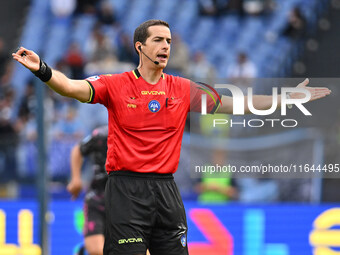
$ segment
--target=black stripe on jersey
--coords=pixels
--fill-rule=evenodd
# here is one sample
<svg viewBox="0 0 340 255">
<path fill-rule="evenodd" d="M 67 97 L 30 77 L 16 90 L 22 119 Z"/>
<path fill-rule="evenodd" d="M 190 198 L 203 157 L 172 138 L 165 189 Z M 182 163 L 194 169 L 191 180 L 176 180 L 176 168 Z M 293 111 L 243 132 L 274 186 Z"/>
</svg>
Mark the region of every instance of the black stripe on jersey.
<svg viewBox="0 0 340 255">
<path fill-rule="evenodd" d="M 210 114 L 214 114 L 219 106 L 220 104 L 220 102 L 221 101 L 217 100 L 215 105 L 211 111 Z M 222 95 L 218 95 L 220 96 L 221 99 L 222 97 Z"/>
<path fill-rule="evenodd" d="M 134 72 L 136 79 L 137 79 L 141 77 L 141 75 L 137 68 L 136 69 L 132 71 Z"/>
<path fill-rule="evenodd" d="M 90 81 L 86 80 L 90 86 L 91 92 L 90 99 L 86 102 L 88 103 L 92 103 L 94 99 L 95 94 L 95 90 L 93 86 Z"/>
</svg>

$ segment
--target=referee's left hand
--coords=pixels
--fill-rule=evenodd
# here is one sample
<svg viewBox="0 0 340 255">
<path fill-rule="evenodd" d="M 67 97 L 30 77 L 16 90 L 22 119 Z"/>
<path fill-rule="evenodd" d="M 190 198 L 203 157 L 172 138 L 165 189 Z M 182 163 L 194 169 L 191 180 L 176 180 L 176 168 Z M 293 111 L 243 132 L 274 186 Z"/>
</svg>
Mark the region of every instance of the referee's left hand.
<svg viewBox="0 0 340 255">
<path fill-rule="evenodd" d="M 307 78 L 296 87 L 306 89 L 310 92 L 311 96 L 311 99 L 308 101 L 311 101 L 319 99 L 324 97 L 330 94 L 331 92 L 332 91 L 325 87 L 310 87 L 306 86 L 309 84 L 309 79 Z M 290 93 L 290 97 L 294 99 L 304 98 L 305 96 L 305 94 L 297 92 L 292 92 L 294 93 Z"/>
</svg>

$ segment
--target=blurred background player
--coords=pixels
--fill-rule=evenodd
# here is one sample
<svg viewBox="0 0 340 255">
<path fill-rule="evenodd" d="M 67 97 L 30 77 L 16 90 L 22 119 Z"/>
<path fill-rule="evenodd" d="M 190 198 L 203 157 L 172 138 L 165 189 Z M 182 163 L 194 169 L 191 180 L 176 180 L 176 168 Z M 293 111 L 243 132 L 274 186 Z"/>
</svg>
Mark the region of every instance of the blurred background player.
<svg viewBox="0 0 340 255">
<path fill-rule="evenodd" d="M 83 139 L 80 143 L 74 146 L 71 153 L 71 180 L 67 187 L 68 191 L 72 194 L 72 199 L 76 199 L 79 195 L 83 188 L 83 182 L 81 176 L 81 170 L 84 161 L 84 157 L 90 157 L 92 162 L 93 176 L 84 201 L 84 212 L 85 222 L 84 226 L 85 246 L 80 248 L 78 255 L 86 254 L 84 250 L 85 248 L 89 255 L 103 255 L 105 216 L 105 209 L 104 192 L 106 183 L 108 176 L 105 167 L 107 147 L 108 127 L 106 126 L 102 126 L 93 130 L 91 134 Z"/>
<path fill-rule="evenodd" d="M 72 194 L 72 200 L 78 197 L 83 187 L 81 175 L 81 170 L 84 160 L 84 156 L 90 156 L 93 162 L 92 168 L 94 172 L 90 185 L 85 197 L 84 206 L 84 212 L 85 222 L 84 226 L 85 248 L 90 255 L 98 255 L 103 254 L 104 238 L 105 215 L 104 192 L 107 179 L 107 174 L 105 168 L 107 146 L 108 126 L 102 126 L 93 130 L 92 134 L 83 139 L 80 143 L 74 146 L 71 153 L 71 180 L 67 187 L 68 191 Z M 80 250 L 79 254 L 83 254 Z"/>
</svg>

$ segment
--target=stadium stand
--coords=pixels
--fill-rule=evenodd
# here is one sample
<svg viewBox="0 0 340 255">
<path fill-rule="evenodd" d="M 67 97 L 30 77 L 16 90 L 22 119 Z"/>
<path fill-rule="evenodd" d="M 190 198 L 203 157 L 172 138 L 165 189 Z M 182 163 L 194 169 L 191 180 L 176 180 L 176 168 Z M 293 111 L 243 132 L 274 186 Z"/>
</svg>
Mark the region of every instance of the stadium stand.
<svg viewBox="0 0 340 255">
<path fill-rule="evenodd" d="M 283 59 L 277 58 L 278 55 L 285 56 L 291 56 L 294 49 L 294 44 L 279 36 L 287 23 L 287 17 L 290 11 L 296 6 L 300 7 L 308 22 L 308 31 L 315 30 L 316 20 L 323 12 L 327 8 L 328 0 L 317 1 L 313 0 L 299 0 L 275 1 L 276 8 L 269 15 L 252 17 L 240 17 L 236 15 L 227 15 L 220 17 L 200 17 L 198 11 L 197 0 L 171 1 L 134 0 L 129 4 L 125 1 L 111 1 L 116 11 L 119 22 L 124 30 L 132 36 L 135 27 L 144 20 L 151 18 L 160 18 L 168 21 L 174 31 L 178 32 L 190 48 L 192 53 L 196 51 L 204 51 L 208 57 L 208 60 L 216 66 L 220 78 L 225 78 L 225 71 L 236 56 L 237 51 L 244 51 L 248 53 L 261 71 L 258 77 L 282 77 L 288 75 L 291 69 L 291 65 L 298 54 Z M 21 42 L 24 45 L 40 53 L 44 53 L 44 57 L 53 66 L 62 55 L 70 42 L 75 41 L 79 43 L 84 51 L 84 38 L 88 37 L 95 20 L 95 16 L 88 14 L 81 14 L 63 22 L 59 22 L 50 15 L 48 1 L 33 0 Z M 19 87 L 29 78 L 29 74 L 21 68 L 17 67 L 13 79 L 13 84 Z M 269 32 L 277 39 L 271 41 L 266 38 Z M 16 75 L 19 71 L 21 75 Z"/>
</svg>

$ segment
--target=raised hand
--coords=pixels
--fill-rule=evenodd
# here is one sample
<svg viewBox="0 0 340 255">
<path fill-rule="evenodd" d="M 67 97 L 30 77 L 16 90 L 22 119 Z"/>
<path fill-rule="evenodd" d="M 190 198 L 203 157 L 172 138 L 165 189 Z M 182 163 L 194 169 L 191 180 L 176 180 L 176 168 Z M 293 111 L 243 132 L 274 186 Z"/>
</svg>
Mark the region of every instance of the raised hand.
<svg viewBox="0 0 340 255">
<path fill-rule="evenodd" d="M 331 92 L 332 91 L 325 87 L 310 87 L 306 86 L 309 84 L 309 79 L 307 78 L 296 87 L 298 88 L 302 88 L 308 90 L 311 94 L 311 99 L 308 101 L 312 101 L 317 99 L 322 98 L 330 94 Z M 292 93 L 290 93 L 290 98 L 304 98 L 305 96 L 305 94 L 304 93 L 294 92 Z"/>
<path fill-rule="evenodd" d="M 21 47 L 14 53 L 12 53 L 12 55 L 13 59 L 17 61 L 30 70 L 34 72 L 39 70 L 40 66 L 40 59 L 38 55 L 34 52 L 30 50 L 23 48 L 25 47 Z"/>
</svg>

